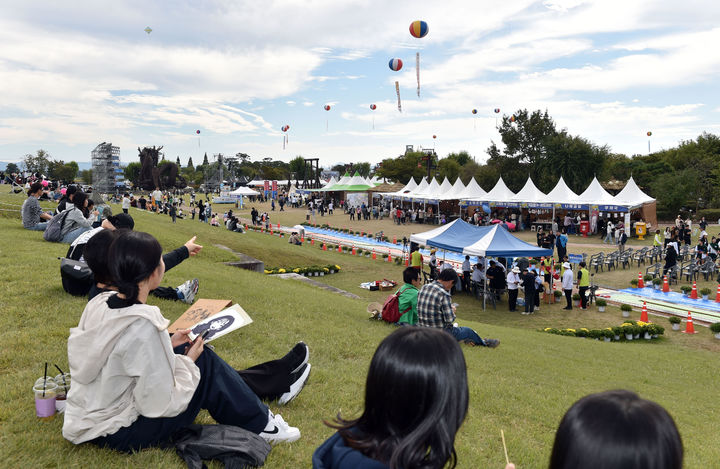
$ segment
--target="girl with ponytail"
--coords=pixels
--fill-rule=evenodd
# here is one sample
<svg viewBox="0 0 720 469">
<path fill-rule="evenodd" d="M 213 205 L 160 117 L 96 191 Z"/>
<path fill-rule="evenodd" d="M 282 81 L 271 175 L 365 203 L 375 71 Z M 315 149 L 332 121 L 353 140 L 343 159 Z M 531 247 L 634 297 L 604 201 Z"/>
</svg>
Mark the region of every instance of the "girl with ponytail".
<svg viewBox="0 0 720 469">
<path fill-rule="evenodd" d="M 108 255 L 109 270 L 118 291 L 103 292 L 89 301 L 76 328 L 71 329 L 67 351 L 74 384 L 68 394 L 63 429 L 63 436 L 74 443 L 90 442 L 122 451 L 134 451 L 142 448 L 167 444 L 177 431 L 193 423 L 201 409 L 206 409 L 218 423 L 232 425 L 245 429 L 252 445 L 269 449 L 266 442 L 296 441 L 301 431 L 286 424 L 280 415 L 274 415 L 260 400 L 253 384 L 209 349 L 205 350 L 201 336 L 191 343 L 188 336 L 190 329 L 168 334 L 169 321 L 163 317 L 158 307 L 145 304 L 149 293 L 159 286 L 165 270 L 160 243 L 148 233 L 125 231 L 118 234 L 110 247 Z M 291 353 L 282 359 L 260 365 L 269 375 L 256 374 L 254 383 L 275 384 L 275 394 L 291 389 L 292 366 L 309 372 L 309 364 L 298 365 L 296 354 Z"/>
</svg>

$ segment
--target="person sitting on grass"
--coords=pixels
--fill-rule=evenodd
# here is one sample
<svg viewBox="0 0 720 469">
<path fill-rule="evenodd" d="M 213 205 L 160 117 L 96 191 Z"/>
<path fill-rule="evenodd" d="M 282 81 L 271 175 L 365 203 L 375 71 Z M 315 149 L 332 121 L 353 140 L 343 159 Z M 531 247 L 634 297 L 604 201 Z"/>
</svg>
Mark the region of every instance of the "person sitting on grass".
<svg viewBox="0 0 720 469">
<path fill-rule="evenodd" d="M 167 445 L 177 431 L 193 423 L 201 409 L 206 409 L 218 423 L 240 427 L 271 443 L 292 442 L 300 438 L 300 431 L 286 423 L 281 416 L 273 414 L 240 374 L 210 349 L 205 349 L 202 336 L 190 342 L 188 330 L 179 330 L 171 336 L 168 332 L 169 321 L 163 317 L 158 307 L 146 304 L 149 292 L 159 286 L 165 273 L 161 246 L 150 234 L 126 230 L 117 236 L 110 247 L 108 256 L 111 275 L 119 292 L 104 292 L 88 302 L 77 327 L 71 329 L 68 341 L 68 361 L 74 384 L 68 393 L 62 435 L 75 444 L 86 442 L 120 451 L 137 451 L 143 448 Z M 310 367 L 306 353 L 299 352 L 280 360 L 286 372 L 284 377 L 269 375 L 264 378 L 267 383 L 307 377 Z M 295 395 L 303 386 L 297 385 Z M 293 376 L 290 366 L 297 370 Z"/>
<path fill-rule="evenodd" d="M 398 305 L 401 315 L 397 323 L 399 325 L 416 325 L 418 320 L 417 308 L 418 292 L 422 284 L 422 275 L 419 270 L 411 266 L 406 268 L 403 272 L 403 279 L 405 283 L 398 291 Z"/>
<path fill-rule="evenodd" d="M 455 309 L 451 302 L 451 292 L 458 279 L 456 272 L 452 269 L 444 269 L 439 272 L 437 280 L 423 286 L 418 293 L 418 325 L 422 327 L 439 328 L 452 335 L 458 341 L 471 345 L 478 345 L 490 347 L 496 347 L 500 344 L 498 339 L 483 339 L 472 329 L 468 327 L 455 327 L 454 322 L 456 318 Z"/>
<path fill-rule="evenodd" d="M 339 414 L 334 421 L 324 423 L 338 431 L 313 452 L 312 469 L 394 469 L 425 468 L 430 469 L 455 468 L 458 463 L 454 444 L 456 435 L 468 411 L 469 394 L 465 360 L 461 349 L 452 337 L 436 329 L 403 327 L 396 330 L 380 343 L 371 361 L 366 381 L 364 410 L 360 418 L 347 420 Z M 388 383 L 392 383 L 393 392 L 388 392 Z M 505 469 L 515 468 L 511 463 Z"/>
<path fill-rule="evenodd" d="M 640 398 L 637 394 L 624 390 L 615 390 L 585 396 L 574 404 L 563 417 L 556 434 L 548 469 L 593 469 L 616 468 L 651 469 L 681 469 L 683 465 L 683 447 L 680 435 L 673 419 L 664 408 L 654 402 Z"/>
<path fill-rule="evenodd" d="M 296 232 L 292 232 L 288 242 L 291 244 L 296 245 L 302 245 L 301 239 L 298 233 Z"/>
<path fill-rule="evenodd" d="M 101 229 L 86 242 L 83 252 L 83 258 L 93 273 L 95 282 L 90 288 L 88 293 L 89 301 L 97 295 L 106 291 L 115 291 L 116 287 L 113 282 L 107 257 L 109 248 L 116 236 L 116 231 L 109 229 Z M 187 281 L 176 288 L 159 286 L 151 291 L 152 295 L 159 298 L 192 304 L 199 288 L 199 280 L 195 278 Z M 195 244 L 195 236 L 182 247 L 163 256 L 163 261 L 167 260 L 167 266 L 176 266 L 182 259 L 178 260 L 184 248 L 187 256 L 199 252 L 202 246 Z M 123 214 L 118 214 L 117 217 L 130 216 Z"/>
<path fill-rule="evenodd" d="M 96 210 L 90 213 L 86 213 L 88 202 L 87 194 L 79 191 L 74 194 L 72 201 L 72 205 L 68 204 L 68 208 L 62 213 L 67 212 L 66 218 L 60 234 L 62 243 L 70 244 L 79 236 L 83 233 L 92 229 L 95 218 L 99 212 Z"/>
<path fill-rule="evenodd" d="M 45 191 L 41 183 L 37 182 L 31 185 L 27 192 L 28 197 L 23 204 L 21 210 L 23 226 L 25 229 L 37 231 L 44 231 L 47 226 L 47 222 L 52 219 L 52 214 L 43 211 L 39 204 L 38 200 L 45 192 Z"/>
</svg>

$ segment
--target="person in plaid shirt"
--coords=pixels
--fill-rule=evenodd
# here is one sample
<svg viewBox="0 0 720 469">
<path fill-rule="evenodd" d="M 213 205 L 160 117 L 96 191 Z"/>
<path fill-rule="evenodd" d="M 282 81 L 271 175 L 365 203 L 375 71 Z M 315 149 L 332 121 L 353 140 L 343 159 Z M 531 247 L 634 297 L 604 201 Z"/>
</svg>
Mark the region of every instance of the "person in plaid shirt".
<svg viewBox="0 0 720 469">
<path fill-rule="evenodd" d="M 441 328 L 454 336 L 458 341 L 471 345 L 478 345 L 490 347 L 496 347 L 500 344 L 498 339 L 483 339 L 472 329 L 468 327 L 455 327 L 453 323 L 456 319 L 455 308 L 452 304 L 450 292 L 458 279 L 456 272 L 452 269 L 442 269 L 437 280 L 422 287 L 418 295 L 418 326 L 424 327 Z"/>
</svg>

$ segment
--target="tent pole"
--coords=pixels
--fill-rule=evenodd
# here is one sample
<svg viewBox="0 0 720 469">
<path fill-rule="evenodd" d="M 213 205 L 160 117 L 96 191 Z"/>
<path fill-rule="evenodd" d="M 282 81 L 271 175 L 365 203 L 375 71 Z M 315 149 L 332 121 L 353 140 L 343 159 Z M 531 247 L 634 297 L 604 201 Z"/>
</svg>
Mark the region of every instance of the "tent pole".
<svg viewBox="0 0 720 469">
<path fill-rule="evenodd" d="M 487 267 L 488 264 L 487 259 L 487 255 L 485 255 L 484 257 L 483 255 L 484 262 L 485 282 L 483 290 L 484 291 L 483 296 L 483 310 L 487 309 L 486 308 L 486 297 L 489 287 L 488 288 Z"/>
</svg>

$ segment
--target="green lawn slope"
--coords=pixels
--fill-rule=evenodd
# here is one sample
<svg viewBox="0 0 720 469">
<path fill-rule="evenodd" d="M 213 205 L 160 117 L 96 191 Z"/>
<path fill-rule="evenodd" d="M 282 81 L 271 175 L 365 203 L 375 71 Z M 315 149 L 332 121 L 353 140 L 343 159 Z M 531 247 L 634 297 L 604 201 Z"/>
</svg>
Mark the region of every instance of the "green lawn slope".
<svg viewBox="0 0 720 469">
<path fill-rule="evenodd" d="M 483 311 L 475 300 L 458 294 L 460 322 L 502 342 L 498 349 L 463 347 L 467 362 L 471 397 L 469 414 L 456 439 L 460 468 L 505 467 L 500 432 L 504 430 L 510 457 L 520 467 L 545 468 L 558 422 L 569 406 L 584 394 L 617 388 L 631 389 L 665 406 L 677 421 L 686 447 L 686 467 L 713 467 L 720 458 L 719 416 L 713 405 L 716 389 L 717 348 L 706 328 L 692 338 L 668 330 L 664 339 L 650 343 L 608 343 L 543 334 L 537 330 L 550 325 L 574 327 L 620 324 L 620 310 L 609 308 L 607 313 L 561 311 L 557 305 L 543 307 L 534 318 L 509 314 L 501 303 L 496 310 Z M 188 278 L 200 278 L 200 298 L 227 298 L 242 305 L 255 320 L 251 325 L 213 342 L 218 353 L 237 369 L 280 356 L 300 339 L 310 344 L 312 371 L 308 384 L 298 398 L 284 408 L 271 404 L 290 424 L 301 428 L 302 438 L 296 443 L 276 446 L 270 454 L 266 468 L 309 468 L 312 451 L 333 432 L 322 423 L 340 412 L 346 417 L 356 416 L 362 407 L 364 382 L 369 361 L 378 343 L 392 331 L 392 326 L 367 320 L 366 303 L 381 300 L 388 294 L 358 289 L 358 283 L 383 277 L 400 279 L 402 269 L 392 264 L 323 251 L 316 247 L 288 245 L 286 239 L 257 233 L 239 234 L 187 220 L 172 224 L 166 216 L 132 211 L 137 230 L 151 232 L 168 251 L 181 245 L 194 234 L 205 249 L 166 274 L 165 285 L 177 286 Z M 35 418 L 31 386 L 42 373 L 45 361 L 67 367 L 66 338 L 79 319 L 86 301 L 65 294 L 60 286 L 58 256 L 63 256 L 68 246 L 43 242 L 41 233 L 23 230 L 19 220 L 9 212 L 0 218 L 0 449 L 6 467 L 184 467 L 173 450 L 147 450 L 130 456 L 85 445 L 76 446 L 61 438 L 62 415 L 47 423 Z M 299 282 L 245 271 L 223 264 L 236 258 L 217 244 L 265 260 L 266 265 L 289 266 L 335 263 L 343 267 L 340 273 L 317 279 L 361 296 L 358 301 Z M 187 308 L 182 303 L 151 299 L 171 321 Z M 0 202 L 22 204 L 22 197 L 2 195 Z M 213 420 L 205 413 L 198 420 L 209 423 Z"/>
</svg>

